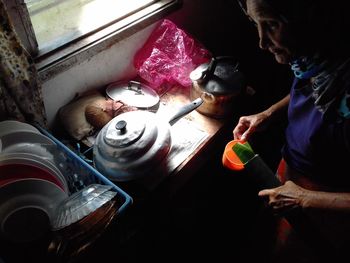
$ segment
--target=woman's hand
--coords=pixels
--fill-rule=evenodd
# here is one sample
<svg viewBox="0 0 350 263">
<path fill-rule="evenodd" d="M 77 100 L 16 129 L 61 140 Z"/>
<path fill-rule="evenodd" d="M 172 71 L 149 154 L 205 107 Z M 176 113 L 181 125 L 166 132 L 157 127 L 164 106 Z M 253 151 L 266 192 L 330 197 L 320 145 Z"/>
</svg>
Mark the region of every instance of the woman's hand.
<svg viewBox="0 0 350 263">
<path fill-rule="evenodd" d="M 280 117 L 287 110 L 289 102 L 290 96 L 288 95 L 264 111 L 256 114 L 247 116 L 243 116 L 240 118 L 238 123 L 234 129 L 233 132 L 234 139 L 242 140 L 247 141 L 255 131 L 261 131 L 265 129 L 272 121 Z"/>
<path fill-rule="evenodd" d="M 261 131 L 266 128 L 268 122 L 269 116 L 266 112 L 260 112 L 262 113 L 254 114 L 255 115 L 244 116 L 240 117 L 239 121 L 235 128 L 234 127 L 233 133 L 234 139 L 243 140 L 243 141 L 247 141 L 255 131 Z"/>
<path fill-rule="evenodd" d="M 274 213 L 278 215 L 282 215 L 296 208 L 303 208 L 305 199 L 309 191 L 297 185 L 291 181 L 287 181 L 285 184 L 276 188 L 262 190 L 257 194 L 261 197 L 267 198 L 269 207 L 273 209 Z"/>
</svg>

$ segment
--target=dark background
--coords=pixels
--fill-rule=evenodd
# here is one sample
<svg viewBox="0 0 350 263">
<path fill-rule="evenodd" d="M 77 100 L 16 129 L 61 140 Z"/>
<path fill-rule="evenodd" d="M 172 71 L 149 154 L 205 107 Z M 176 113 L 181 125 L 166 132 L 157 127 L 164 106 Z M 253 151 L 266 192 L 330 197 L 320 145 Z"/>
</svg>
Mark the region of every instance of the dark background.
<svg viewBox="0 0 350 263">
<path fill-rule="evenodd" d="M 170 19 L 177 23 L 179 27 L 185 29 L 196 38 L 216 56 L 231 56 L 236 57 L 240 64 L 240 70 L 245 74 L 249 86 L 257 92 L 252 96 L 246 96 L 243 103 L 220 140 L 217 144 L 216 150 L 212 152 L 207 163 L 195 175 L 189 183 L 170 200 L 156 200 L 161 204 L 146 211 L 138 232 L 114 252 L 117 257 L 116 262 L 133 262 L 146 261 L 181 262 L 191 260 L 195 262 L 205 261 L 222 262 L 251 262 L 255 260 L 262 262 L 270 262 L 269 257 L 271 250 L 269 241 L 273 235 L 270 225 L 273 221 L 270 214 L 264 209 L 264 203 L 257 197 L 258 190 L 246 173 L 242 172 L 235 172 L 229 171 L 222 167 L 221 160 L 222 152 L 226 143 L 232 139 L 232 131 L 237 121 L 239 116 L 258 112 L 265 109 L 288 94 L 292 79 L 291 73 L 288 65 L 280 65 L 276 63 L 272 55 L 259 49 L 256 29 L 248 20 L 239 8 L 235 1 L 230 0 L 212 1 L 205 1 L 194 0 L 183 2 L 190 11 L 189 4 L 201 17 L 193 17 L 190 13 L 186 15 L 171 14 Z M 254 149 L 263 159 L 272 170 L 276 170 L 280 157 L 280 150 L 283 144 L 285 127 L 287 123 L 285 119 L 272 125 L 269 129 L 254 136 L 250 142 Z M 202 24 L 201 30 L 194 26 L 193 19 L 199 19 Z M 213 26 L 213 21 L 220 18 L 222 23 L 221 27 Z M 105 247 L 104 242 L 96 243 L 97 248 L 95 252 Z M 85 259 L 93 257 L 90 253 Z"/>
<path fill-rule="evenodd" d="M 265 109 L 288 93 L 292 78 L 288 66 L 276 64 L 271 54 L 259 49 L 256 30 L 239 9 L 235 1 L 229 0 L 211 1 L 189 0 L 184 2 L 185 6 L 191 5 L 201 16 L 192 17 L 191 13 L 186 15 L 175 13 L 170 18 L 204 44 L 216 56 L 232 56 L 238 59 L 241 71 L 245 74 L 249 85 L 257 92 L 253 95 L 246 98 L 243 105 L 217 145 L 216 150 L 212 152 L 207 163 L 194 176 L 190 182 L 170 199 L 158 200 L 156 205 L 145 207 L 141 214 L 135 213 L 135 223 L 129 220 L 132 215 L 113 223 L 92 248 L 77 261 L 82 262 L 134 262 L 147 261 L 180 262 L 192 260 L 196 262 L 202 261 L 227 262 L 250 262 L 255 259 L 261 262 L 268 262 L 269 250 L 269 239 L 272 234 L 269 228 L 270 216 L 264 212 L 262 202 L 257 196 L 258 190 L 244 172 L 239 173 L 225 170 L 221 164 L 221 154 L 226 141 L 232 140 L 232 130 L 239 115 L 255 113 Z M 265 161 L 272 170 L 276 169 L 280 156 L 280 149 L 283 143 L 283 136 L 286 120 L 275 124 L 266 131 L 255 135 L 251 142 L 254 149 Z M 14 256 L 20 258 L 19 262 L 41 262 L 40 258 L 29 248 Z M 194 26 L 193 19 L 199 19 L 202 24 L 201 30 Z M 220 27 L 213 26 L 213 21 L 219 18 L 223 20 Z M 48 262 L 45 258 L 42 262 Z"/>
</svg>

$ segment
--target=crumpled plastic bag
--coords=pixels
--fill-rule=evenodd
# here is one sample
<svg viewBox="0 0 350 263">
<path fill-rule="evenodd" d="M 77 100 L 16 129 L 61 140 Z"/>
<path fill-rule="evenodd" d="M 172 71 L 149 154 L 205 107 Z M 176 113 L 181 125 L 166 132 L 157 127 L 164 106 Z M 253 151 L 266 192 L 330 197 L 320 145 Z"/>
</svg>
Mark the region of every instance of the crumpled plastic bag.
<svg viewBox="0 0 350 263">
<path fill-rule="evenodd" d="M 160 24 L 152 33 L 144 45 L 136 54 L 134 58 L 134 64 L 139 76 L 145 80 L 154 88 L 158 88 L 164 83 L 176 84 L 177 83 L 185 87 L 189 87 L 192 83 L 189 77 L 190 73 L 198 66 L 203 63 L 208 62 L 212 56 L 210 52 L 200 43 L 191 37 L 185 32 L 177 27 L 171 20 L 164 19 Z"/>
</svg>

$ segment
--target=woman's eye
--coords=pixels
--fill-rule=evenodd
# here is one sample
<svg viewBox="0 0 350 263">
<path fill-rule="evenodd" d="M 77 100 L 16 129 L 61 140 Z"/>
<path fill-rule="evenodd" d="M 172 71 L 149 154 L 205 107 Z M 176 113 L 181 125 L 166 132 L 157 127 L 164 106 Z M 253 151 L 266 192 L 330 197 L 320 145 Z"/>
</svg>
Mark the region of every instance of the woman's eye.
<svg viewBox="0 0 350 263">
<path fill-rule="evenodd" d="M 266 22 L 267 27 L 271 30 L 276 30 L 278 27 L 278 23 L 273 21 L 268 21 L 270 22 Z"/>
</svg>

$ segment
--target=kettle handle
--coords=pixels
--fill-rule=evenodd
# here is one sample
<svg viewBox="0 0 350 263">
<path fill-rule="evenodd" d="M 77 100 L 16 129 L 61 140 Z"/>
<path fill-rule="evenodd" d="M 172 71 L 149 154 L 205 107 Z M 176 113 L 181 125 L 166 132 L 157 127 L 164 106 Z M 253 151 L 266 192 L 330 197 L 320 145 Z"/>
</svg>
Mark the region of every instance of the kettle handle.
<svg viewBox="0 0 350 263">
<path fill-rule="evenodd" d="M 231 56 L 216 56 L 218 57 L 213 56 L 207 68 L 203 74 L 204 74 L 201 81 L 203 82 L 208 80 L 209 79 L 213 76 L 218 63 L 218 61 L 235 61 L 235 58 Z M 239 64 L 237 60 L 234 68 L 234 72 L 238 71 Z"/>
<path fill-rule="evenodd" d="M 202 98 L 198 98 L 187 104 L 179 108 L 177 112 L 171 117 L 169 121 L 168 121 L 171 126 L 184 116 L 197 108 L 203 103 L 203 99 Z"/>
<path fill-rule="evenodd" d="M 203 81 L 205 81 L 213 76 L 214 73 L 216 68 L 217 63 L 217 59 L 214 57 L 213 56 L 204 74 Z"/>
</svg>

